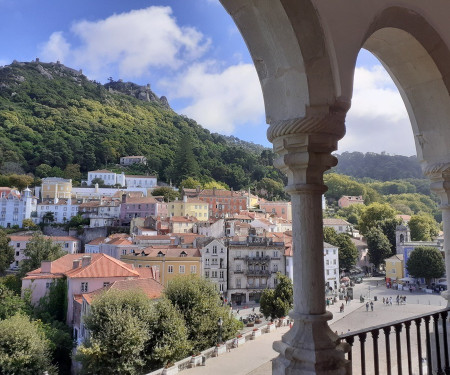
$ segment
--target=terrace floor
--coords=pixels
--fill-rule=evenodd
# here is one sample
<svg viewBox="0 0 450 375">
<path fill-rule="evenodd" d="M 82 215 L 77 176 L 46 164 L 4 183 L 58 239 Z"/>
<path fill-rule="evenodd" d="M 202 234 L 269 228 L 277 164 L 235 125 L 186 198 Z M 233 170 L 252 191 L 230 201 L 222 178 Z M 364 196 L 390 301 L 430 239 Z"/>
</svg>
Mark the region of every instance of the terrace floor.
<svg viewBox="0 0 450 375">
<path fill-rule="evenodd" d="M 331 323 L 331 329 L 341 334 L 349 330 L 354 331 L 385 323 L 426 313 L 446 307 L 446 301 L 440 296 L 436 294 L 415 293 L 386 289 L 381 278 L 365 279 L 362 284 L 357 284 L 354 288 L 354 299 L 350 304 L 345 306 L 344 314 L 339 312 L 339 307 L 342 301 L 328 308 L 334 314 Z M 272 373 L 271 360 L 278 355 L 272 348 L 272 343 L 281 339 L 282 335 L 288 331 L 289 327 L 281 327 L 269 334 L 265 334 L 253 341 L 248 342 L 242 346 L 218 357 L 208 359 L 205 366 L 183 370 L 182 375 L 200 375 L 204 374 L 225 375 L 268 375 Z M 366 312 L 365 304 L 360 303 L 359 295 L 368 296 L 370 285 L 370 297 L 377 296 L 377 300 L 374 304 L 374 311 Z M 407 305 L 396 305 L 396 294 L 407 296 Z M 383 306 L 382 298 L 393 296 L 393 306 Z M 248 313 L 252 310 L 240 310 L 240 315 Z"/>
</svg>

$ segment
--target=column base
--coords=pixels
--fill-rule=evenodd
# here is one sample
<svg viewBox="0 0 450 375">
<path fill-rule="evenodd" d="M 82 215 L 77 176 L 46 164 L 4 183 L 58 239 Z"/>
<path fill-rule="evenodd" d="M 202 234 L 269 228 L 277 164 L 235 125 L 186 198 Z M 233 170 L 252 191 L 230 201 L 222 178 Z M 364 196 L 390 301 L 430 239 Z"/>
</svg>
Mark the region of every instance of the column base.
<svg viewBox="0 0 450 375">
<path fill-rule="evenodd" d="M 351 374 L 351 365 L 349 361 L 345 359 L 345 354 L 350 348 L 348 344 L 339 342 L 338 336 L 332 332 L 326 321 L 332 318 L 332 314 L 328 312 L 321 315 L 303 315 L 290 314 L 294 319 L 294 326 L 283 336 L 281 341 L 274 342 L 273 347 L 280 354 L 272 363 L 272 375 L 347 375 Z"/>
</svg>

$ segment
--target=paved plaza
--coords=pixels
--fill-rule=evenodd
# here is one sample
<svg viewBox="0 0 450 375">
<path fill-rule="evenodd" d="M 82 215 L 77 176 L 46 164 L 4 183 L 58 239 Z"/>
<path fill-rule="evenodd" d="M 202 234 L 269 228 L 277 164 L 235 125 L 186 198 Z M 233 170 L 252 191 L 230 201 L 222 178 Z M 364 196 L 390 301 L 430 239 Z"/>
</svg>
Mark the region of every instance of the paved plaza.
<svg viewBox="0 0 450 375">
<path fill-rule="evenodd" d="M 354 300 L 345 306 L 343 314 L 339 311 L 342 300 L 327 309 L 333 313 L 333 318 L 330 323 L 331 329 L 339 334 L 366 328 L 400 319 L 406 318 L 440 309 L 446 307 L 446 301 L 439 294 L 427 294 L 420 292 L 399 291 L 386 288 L 382 278 L 367 279 L 361 284 L 357 284 L 354 288 Z M 271 375 L 271 360 L 278 355 L 272 348 L 272 343 L 281 339 L 282 335 L 288 331 L 290 327 L 280 327 L 274 332 L 265 334 L 253 341 L 249 341 L 242 346 L 218 357 L 208 359 L 205 366 L 184 370 L 182 375 L 199 375 L 203 374 L 226 375 Z M 373 300 L 377 296 L 377 301 L 374 301 L 374 311 L 366 311 L 365 303 L 359 301 L 360 296 Z M 406 305 L 396 305 L 396 295 L 406 296 Z M 394 305 L 390 306 L 383 305 L 382 298 L 392 297 Z M 240 317 L 252 312 L 252 308 L 239 310 Z"/>
</svg>

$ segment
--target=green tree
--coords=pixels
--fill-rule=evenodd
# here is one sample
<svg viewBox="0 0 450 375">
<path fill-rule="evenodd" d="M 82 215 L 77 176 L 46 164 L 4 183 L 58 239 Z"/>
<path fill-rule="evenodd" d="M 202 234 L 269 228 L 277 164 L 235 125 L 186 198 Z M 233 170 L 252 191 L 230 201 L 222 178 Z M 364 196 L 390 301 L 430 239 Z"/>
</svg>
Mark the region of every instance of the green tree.
<svg viewBox="0 0 450 375">
<path fill-rule="evenodd" d="M 260 301 L 260 310 L 266 318 L 270 317 L 273 319 L 279 318 L 287 316 L 293 305 L 293 285 L 290 278 L 277 272 L 277 278 L 278 282 L 275 289 L 265 289 L 262 293 Z"/>
<path fill-rule="evenodd" d="M 179 184 L 179 188 L 182 189 L 194 189 L 199 186 L 202 186 L 201 182 L 196 179 L 195 179 L 192 177 L 188 177 L 180 182 Z"/>
<path fill-rule="evenodd" d="M 40 233 L 34 233 L 32 237 L 25 247 L 24 254 L 25 258 L 20 265 L 20 269 L 19 274 L 23 276 L 27 273 L 31 271 L 40 267 L 42 261 L 52 261 L 58 259 L 66 254 L 66 252 L 62 250 L 61 244 L 54 244 L 50 238 L 46 238 Z"/>
<path fill-rule="evenodd" d="M 160 187 L 153 190 L 152 193 L 153 196 L 163 196 L 165 202 L 173 201 L 177 198 L 179 198 L 179 193 L 171 188 L 172 187 Z"/>
<path fill-rule="evenodd" d="M 43 218 L 44 223 L 47 223 L 54 222 L 54 216 L 53 212 L 49 211 L 48 211 L 43 215 L 42 219 Z"/>
<path fill-rule="evenodd" d="M 259 192 L 270 200 L 277 198 L 283 198 L 285 197 L 284 186 L 281 182 L 277 181 L 274 180 L 270 178 L 265 177 L 256 184 L 256 188 L 260 191 Z"/>
<path fill-rule="evenodd" d="M 391 253 L 393 256 L 396 252 L 396 227 L 402 223 L 402 219 L 400 218 L 389 218 L 384 220 L 383 220 L 378 223 L 378 226 L 388 239 L 390 243 L 391 247 Z"/>
<path fill-rule="evenodd" d="M 82 176 L 80 170 L 80 165 L 78 164 L 68 164 L 64 170 L 63 174 L 65 179 L 71 179 L 74 181 L 80 181 Z"/>
<path fill-rule="evenodd" d="M 33 176 L 13 174 L 9 176 L 10 186 L 17 188 L 20 192 L 28 186 L 31 186 L 33 183 Z"/>
<path fill-rule="evenodd" d="M 414 241 L 430 241 L 438 235 L 439 231 L 439 227 L 434 218 L 427 214 L 421 214 L 417 215 L 413 215 L 410 220 L 408 224 L 410 229 L 411 235 L 411 239 Z"/>
<path fill-rule="evenodd" d="M 35 321 L 31 321 L 28 317 L 24 315 L 17 314 L 7 319 L 0 321 L 0 373 L 6 375 L 30 375 L 39 374 L 46 370 L 51 374 L 56 374 L 56 368 L 51 363 L 51 357 L 50 344 L 46 337 L 41 324 Z"/>
<path fill-rule="evenodd" d="M 4 275 L 6 270 L 7 269 L 8 269 L 15 258 L 14 255 L 14 249 L 13 247 L 9 245 L 10 241 L 10 238 L 9 238 L 4 230 L 0 230 L 0 275 Z"/>
<path fill-rule="evenodd" d="M 150 338 L 148 320 L 152 313 L 148 298 L 140 292 L 109 291 L 99 296 L 92 302 L 90 314 L 86 318 L 85 323 L 90 332 L 91 338 L 81 345 L 78 350 L 77 359 L 83 364 L 83 373 L 90 374 L 127 374 L 132 375 L 142 373 L 145 366 L 145 347 Z"/>
<path fill-rule="evenodd" d="M 352 268 L 356 263 L 358 258 L 358 251 L 355 244 L 351 240 L 350 236 L 345 233 L 337 233 L 333 228 L 329 227 L 324 227 L 324 241 L 334 246 L 338 247 L 339 265 L 340 269 L 344 270 L 348 270 Z"/>
<path fill-rule="evenodd" d="M 46 164 L 40 164 L 35 170 L 35 175 L 38 177 L 42 178 L 51 177 L 50 174 L 52 168 L 50 165 Z"/>
<path fill-rule="evenodd" d="M 31 313 L 30 308 L 25 299 L 21 298 L 21 296 L 16 294 L 11 290 L 7 288 L 4 284 L 0 284 L 0 320 L 4 320 L 9 318 L 18 313 L 22 313 L 28 315 Z"/>
<path fill-rule="evenodd" d="M 325 197 L 332 201 L 338 201 L 343 195 L 347 195 L 358 196 L 363 195 L 365 190 L 363 185 L 357 182 L 350 177 L 344 175 L 340 175 L 335 173 L 331 173 L 324 175 L 324 181 L 328 188 L 327 192 L 325 193 Z"/>
<path fill-rule="evenodd" d="M 367 237 L 368 253 L 370 262 L 373 263 L 377 270 L 379 267 L 391 254 L 391 245 L 388 239 L 381 230 L 377 227 L 372 227 L 367 233 L 366 239 Z"/>
<path fill-rule="evenodd" d="M 22 222 L 22 228 L 29 230 L 34 230 L 40 227 L 34 223 L 32 219 L 24 219 Z"/>
<path fill-rule="evenodd" d="M 360 217 L 359 224 L 359 229 L 361 234 L 367 235 L 371 228 L 378 226 L 380 222 L 384 220 L 391 219 L 395 219 L 396 211 L 388 204 L 383 204 L 375 202 L 366 207 L 362 212 Z"/>
<path fill-rule="evenodd" d="M 187 132 L 181 136 L 178 142 L 170 172 L 171 177 L 174 183 L 177 184 L 183 180 L 189 177 L 196 178 L 200 176 L 198 163 L 194 154 L 192 144 L 192 136 Z"/>
<path fill-rule="evenodd" d="M 99 178 L 93 178 L 91 182 L 91 186 L 95 186 L 93 185 L 98 184 L 100 188 L 101 187 L 105 186 L 105 183 L 103 179 Z"/>
<path fill-rule="evenodd" d="M 415 278 L 425 278 L 427 285 L 430 285 L 432 278 L 437 278 L 442 277 L 445 273 L 445 265 L 443 257 L 439 250 L 433 247 L 419 246 L 414 249 L 410 254 L 407 261 L 406 267 L 410 275 Z"/>
<path fill-rule="evenodd" d="M 46 295 L 41 298 L 35 309 L 34 314 L 35 316 L 46 323 L 51 323 L 56 320 L 63 323 L 66 321 L 67 307 L 67 283 L 65 278 L 60 278 L 62 279 L 57 279 L 52 282 Z"/>
<path fill-rule="evenodd" d="M 218 331 L 217 324 L 219 318 L 223 318 L 222 333 L 223 340 L 229 339 L 235 335 L 240 327 L 240 323 L 234 317 L 230 316 L 229 309 L 223 305 L 219 295 L 213 283 L 205 279 L 191 275 L 189 276 L 180 276 L 170 281 L 164 293 L 166 297 L 182 314 L 185 320 L 188 331 L 188 338 L 192 343 L 195 351 L 200 351 L 217 344 Z"/>
</svg>

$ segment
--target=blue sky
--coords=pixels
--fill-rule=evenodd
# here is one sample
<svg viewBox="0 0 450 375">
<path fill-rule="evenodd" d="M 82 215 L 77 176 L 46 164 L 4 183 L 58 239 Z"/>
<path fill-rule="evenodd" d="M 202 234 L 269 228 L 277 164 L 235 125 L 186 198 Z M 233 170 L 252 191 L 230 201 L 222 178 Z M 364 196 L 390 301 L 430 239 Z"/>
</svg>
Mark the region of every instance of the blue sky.
<svg viewBox="0 0 450 375">
<path fill-rule="evenodd" d="M 174 1 L 138 0 L 64 0 L 0 0 L 0 65 L 10 64 L 13 60 L 30 61 L 38 57 L 45 62 L 59 60 L 67 66 L 80 69 L 91 79 L 106 83 L 108 77 L 144 84 L 149 83 L 156 94 L 166 96 L 173 110 L 192 118 L 211 131 L 231 135 L 268 146 L 263 102 L 258 80 L 245 44 L 232 20 L 217 0 L 178 0 Z M 412 133 L 406 111 L 397 90 L 386 72 L 372 55 L 363 51 L 358 58 L 352 107 L 347 117 L 347 135 L 339 144 L 339 151 L 386 152 L 393 154 L 413 155 L 415 151 Z"/>
</svg>

